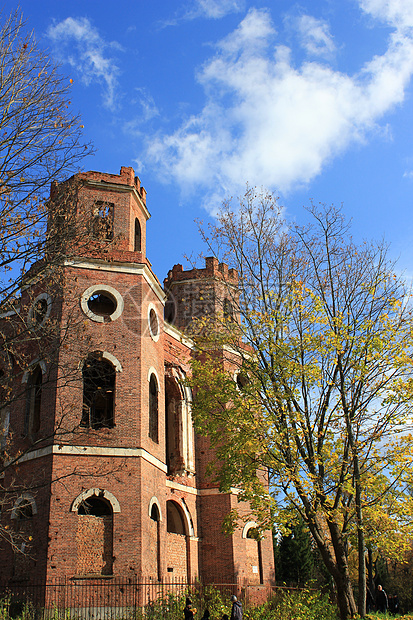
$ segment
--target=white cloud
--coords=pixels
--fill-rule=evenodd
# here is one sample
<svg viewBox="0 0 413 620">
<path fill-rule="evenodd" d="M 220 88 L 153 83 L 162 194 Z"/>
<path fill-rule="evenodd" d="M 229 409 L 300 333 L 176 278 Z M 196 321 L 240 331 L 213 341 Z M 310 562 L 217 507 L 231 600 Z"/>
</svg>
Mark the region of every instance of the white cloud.
<svg viewBox="0 0 413 620">
<path fill-rule="evenodd" d="M 331 56 L 335 50 L 335 46 L 327 23 L 321 20 L 315 18 L 309 15 L 301 15 L 296 21 L 296 27 L 302 39 L 301 43 L 308 53 L 318 56 Z"/>
<path fill-rule="evenodd" d="M 82 81 L 87 85 L 96 82 L 100 83 L 103 87 L 104 105 L 113 110 L 116 106 L 116 93 L 118 86 L 117 77 L 119 70 L 114 60 L 105 53 L 108 48 L 119 50 L 120 46 L 115 42 L 108 43 L 103 40 L 96 29 L 87 18 L 75 18 L 69 17 L 64 20 L 49 27 L 46 34 L 53 43 L 55 53 L 61 62 L 68 62 L 79 74 Z"/>
<path fill-rule="evenodd" d="M 198 17 L 205 17 L 211 19 L 220 19 L 224 17 L 228 14 L 234 13 L 242 11 L 245 5 L 245 0 L 195 0 L 194 6 L 192 8 L 187 14 L 187 16 Z"/>
<path fill-rule="evenodd" d="M 354 76 L 347 75 L 319 62 L 305 62 L 299 67 L 292 65 L 289 48 L 276 44 L 276 34 L 268 11 L 252 9 L 234 32 L 219 43 L 215 54 L 202 68 L 197 76 L 205 91 L 206 101 L 202 111 L 189 119 L 171 135 L 159 135 L 148 144 L 148 160 L 159 167 L 165 178 L 171 178 L 187 190 L 197 187 L 222 195 L 241 192 L 246 181 L 286 192 L 313 179 L 331 159 L 355 142 L 366 140 L 386 112 L 403 101 L 405 90 L 413 72 L 413 35 L 408 29 L 410 14 L 407 1 L 398 12 L 391 11 L 385 0 L 363 0 L 363 11 L 369 11 L 372 17 L 391 20 L 395 28 L 384 55 L 374 57 Z M 313 42 L 333 50 L 328 29 L 322 28 L 320 22 L 307 20 L 307 33 L 312 32 Z"/>
</svg>

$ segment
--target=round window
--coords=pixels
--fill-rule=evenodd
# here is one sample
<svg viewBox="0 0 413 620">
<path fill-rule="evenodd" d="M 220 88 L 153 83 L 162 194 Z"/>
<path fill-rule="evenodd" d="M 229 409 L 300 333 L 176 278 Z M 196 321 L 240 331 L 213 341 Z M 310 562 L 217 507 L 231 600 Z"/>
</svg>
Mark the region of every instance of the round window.
<svg viewBox="0 0 413 620">
<path fill-rule="evenodd" d="M 89 297 L 87 303 L 89 310 L 93 313 L 98 316 L 105 317 L 109 317 L 116 311 L 117 305 L 116 299 L 112 297 L 112 296 L 105 292 L 98 291 Z"/>
<path fill-rule="evenodd" d="M 82 310 L 91 320 L 102 323 L 113 321 L 117 319 L 122 314 L 124 305 L 123 298 L 117 290 L 108 285 L 95 285 L 88 288 L 83 294 L 80 300 Z"/>
<path fill-rule="evenodd" d="M 158 317 L 154 307 L 151 303 L 148 310 L 148 319 L 150 335 L 155 342 L 159 339 L 159 331 L 160 333 Z"/>
</svg>

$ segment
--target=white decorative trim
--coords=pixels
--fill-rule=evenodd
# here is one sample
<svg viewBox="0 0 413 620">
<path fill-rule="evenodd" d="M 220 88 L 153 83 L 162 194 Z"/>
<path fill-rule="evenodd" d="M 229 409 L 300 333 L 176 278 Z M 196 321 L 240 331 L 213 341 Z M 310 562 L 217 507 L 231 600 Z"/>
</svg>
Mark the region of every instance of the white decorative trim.
<svg viewBox="0 0 413 620">
<path fill-rule="evenodd" d="M 148 266 L 148 265 L 140 263 L 119 263 L 115 261 L 109 263 L 105 261 L 94 260 L 74 259 L 65 261 L 64 265 L 68 267 L 73 267 L 87 269 L 94 269 L 100 271 L 105 271 L 113 273 L 122 273 L 131 274 L 135 276 L 139 275 L 143 277 L 159 300 L 164 306 L 166 297 L 166 296 L 157 279 Z"/>
<path fill-rule="evenodd" d="M 159 501 L 158 500 L 155 496 L 153 496 L 150 501 L 149 504 L 149 509 L 148 513 L 150 517 L 153 505 L 156 505 L 158 509 L 159 513 L 159 519 L 160 523 L 163 519 L 162 518 L 162 513 Z"/>
<path fill-rule="evenodd" d="M 153 366 L 151 366 L 148 371 L 147 379 L 149 383 L 150 381 L 151 375 L 154 374 L 156 378 L 157 382 L 158 392 L 160 391 L 160 383 L 158 374 L 156 370 Z"/>
<path fill-rule="evenodd" d="M 24 492 L 21 496 L 21 497 L 17 499 L 13 507 L 10 519 L 17 519 L 18 517 L 18 509 L 20 505 L 24 502 L 29 502 L 31 506 L 33 515 L 37 514 L 37 508 L 36 503 L 33 496 L 29 493 L 28 492 Z"/>
<path fill-rule="evenodd" d="M 30 368 L 34 368 L 37 364 L 41 369 L 42 373 L 42 375 L 46 375 L 47 369 L 46 362 L 43 360 L 35 360 L 30 364 Z M 32 371 L 28 370 L 23 373 L 22 380 L 22 384 L 28 382 L 28 379 Z"/>
<path fill-rule="evenodd" d="M 164 332 L 170 336 L 174 339 L 180 342 L 186 346 L 191 349 L 196 349 L 193 340 L 183 335 L 181 331 L 174 326 L 164 321 Z"/>
<path fill-rule="evenodd" d="M 32 303 L 29 310 L 28 315 L 28 319 L 29 323 L 38 327 L 42 326 L 50 315 L 52 307 L 52 300 L 51 296 L 47 293 L 43 292 L 36 297 Z M 46 312 L 43 318 L 39 323 L 34 319 L 35 307 L 36 302 L 42 300 L 46 300 L 47 304 Z"/>
<path fill-rule="evenodd" d="M 244 526 L 242 532 L 242 538 L 245 539 L 247 538 L 248 531 L 253 528 L 257 528 L 258 526 L 258 524 L 254 521 L 248 521 Z"/>
<path fill-rule="evenodd" d="M 167 474 L 167 465 L 142 448 L 130 448 L 86 446 L 66 445 L 59 444 L 38 449 L 27 453 L 16 459 L 16 463 L 21 463 L 44 457 L 52 454 L 55 455 L 85 456 L 90 457 L 95 456 L 127 458 L 141 458 L 153 465 L 163 472 Z"/>
<path fill-rule="evenodd" d="M 160 327 L 158 315 L 155 305 L 153 303 L 149 303 L 148 307 L 147 320 L 148 320 L 149 332 L 154 342 L 158 342 L 160 335 Z M 150 316 L 152 310 L 155 313 L 157 329 L 157 333 L 155 334 L 152 329 L 151 319 Z"/>
<path fill-rule="evenodd" d="M 124 303 L 123 298 L 117 290 L 111 286 L 106 284 L 98 284 L 91 286 L 85 290 L 80 299 L 80 303 L 82 310 L 87 317 L 96 322 L 104 323 L 106 318 L 111 321 L 114 321 L 120 317 L 124 308 Z M 116 302 L 116 308 L 114 312 L 107 317 L 100 316 L 91 311 L 88 305 L 88 301 L 92 295 L 99 292 L 108 293 Z"/>
<path fill-rule="evenodd" d="M 98 498 L 104 498 L 111 504 L 113 513 L 119 513 L 121 512 L 119 503 L 115 496 L 107 490 L 98 488 L 92 488 L 79 494 L 73 502 L 71 506 L 70 511 L 77 512 L 79 507 L 82 503 L 84 501 L 90 497 L 95 496 Z"/>
<path fill-rule="evenodd" d="M 230 492 L 228 493 L 221 493 L 218 488 L 200 489 L 184 485 L 184 484 L 176 482 L 172 480 L 166 479 L 166 487 L 190 494 L 200 496 L 229 495 L 227 494 L 237 495 L 242 491 L 237 488 L 231 487 Z"/>
<path fill-rule="evenodd" d="M 102 351 L 102 358 L 105 359 L 111 363 L 114 367 L 117 373 L 118 372 L 122 372 L 122 366 L 118 359 L 112 354 L 106 351 Z"/>
</svg>

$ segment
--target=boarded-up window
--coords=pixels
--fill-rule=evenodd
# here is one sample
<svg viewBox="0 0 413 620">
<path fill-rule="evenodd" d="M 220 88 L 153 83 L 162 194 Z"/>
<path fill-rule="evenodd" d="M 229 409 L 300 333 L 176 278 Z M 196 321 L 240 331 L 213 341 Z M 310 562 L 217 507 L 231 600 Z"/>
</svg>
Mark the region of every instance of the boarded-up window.
<svg viewBox="0 0 413 620">
<path fill-rule="evenodd" d="M 80 505 L 78 509 L 77 548 L 77 575 L 111 575 L 113 572 L 113 515 L 111 505 L 105 500 L 92 495 Z"/>
</svg>

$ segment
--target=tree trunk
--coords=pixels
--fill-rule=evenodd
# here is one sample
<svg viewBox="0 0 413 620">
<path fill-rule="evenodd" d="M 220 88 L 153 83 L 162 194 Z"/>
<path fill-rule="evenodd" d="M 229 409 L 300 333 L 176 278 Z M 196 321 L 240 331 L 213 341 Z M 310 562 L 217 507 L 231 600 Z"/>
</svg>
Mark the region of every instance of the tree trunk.
<svg viewBox="0 0 413 620">
<path fill-rule="evenodd" d="M 337 602 L 341 620 L 348 620 L 356 615 L 357 609 L 353 593 L 348 567 L 347 559 L 344 546 L 339 528 L 337 524 L 333 522 L 328 522 L 328 526 L 331 536 L 331 540 L 334 550 L 334 555 L 331 546 L 320 534 L 323 528 L 313 521 L 308 521 L 309 528 L 318 547 L 325 565 L 328 571 L 332 576 L 336 585 L 337 597 Z"/>
</svg>

